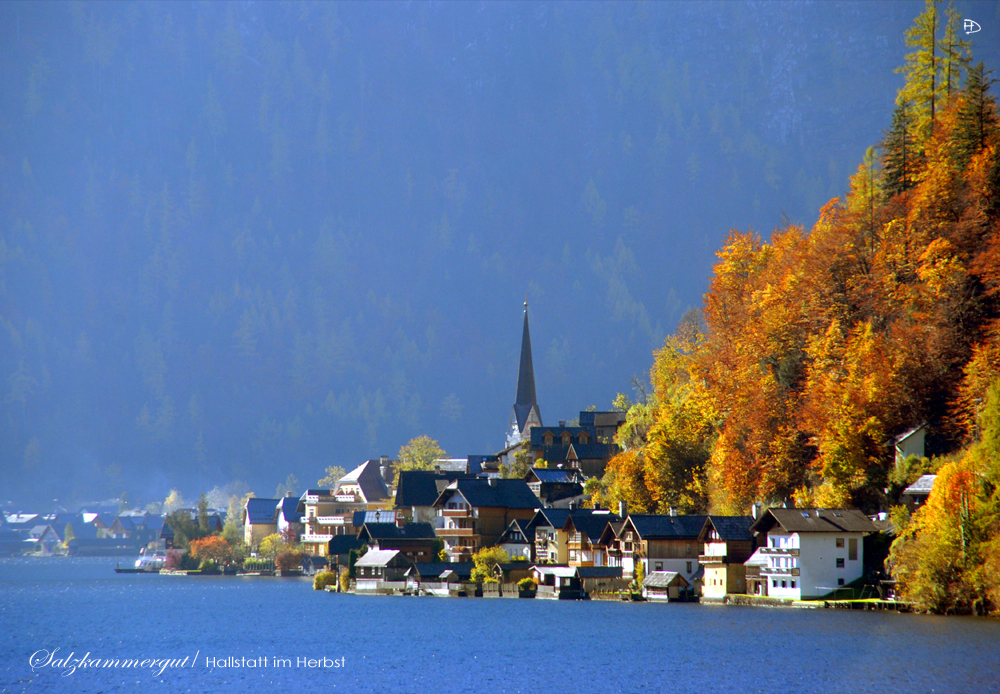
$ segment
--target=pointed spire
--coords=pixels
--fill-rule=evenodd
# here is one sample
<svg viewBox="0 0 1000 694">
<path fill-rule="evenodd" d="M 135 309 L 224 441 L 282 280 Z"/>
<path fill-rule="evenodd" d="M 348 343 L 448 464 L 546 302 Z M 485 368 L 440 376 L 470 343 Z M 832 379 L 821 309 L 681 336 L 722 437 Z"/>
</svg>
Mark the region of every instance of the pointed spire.
<svg viewBox="0 0 1000 694">
<path fill-rule="evenodd" d="M 523 331 L 515 405 L 536 405 L 536 396 L 531 349 L 527 307 L 527 300 L 524 301 L 524 308 Z"/>
</svg>

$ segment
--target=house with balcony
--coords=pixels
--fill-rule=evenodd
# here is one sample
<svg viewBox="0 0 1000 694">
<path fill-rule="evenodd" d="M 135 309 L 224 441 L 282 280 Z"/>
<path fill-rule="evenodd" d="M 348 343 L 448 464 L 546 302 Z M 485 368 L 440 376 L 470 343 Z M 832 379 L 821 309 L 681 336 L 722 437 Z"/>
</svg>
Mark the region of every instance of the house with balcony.
<svg viewBox="0 0 1000 694">
<path fill-rule="evenodd" d="M 767 596 L 799 600 L 821 598 L 862 577 L 864 570 L 864 537 L 877 530 L 871 520 L 858 509 L 786 508 L 772 508 L 766 510 L 749 528 L 759 539 L 767 537 L 753 556 L 766 558 L 767 564 L 759 567 L 760 581 L 766 583 Z"/>
<path fill-rule="evenodd" d="M 644 576 L 654 572 L 675 572 L 681 575 L 688 584 L 697 588 L 702 573 L 698 558 L 702 553 L 702 545 L 698 539 L 707 517 L 703 515 L 646 515 L 632 514 L 627 516 L 618 530 L 615 540 L 609 543 L 608 562 L 614 566 L 621 566 L 626 576 L 633 573 L 636 561 L 644 563 Z M 609 540 L 605 532 L 601 539 Z"/>
<path fill-rule="evenodd" d="M 518 519 L 530 520 L 541 504 L 522 479 L 475 478 L 471 479 L 457 479 L 446 486 L 433 505 L 442 521 L 434 531 L 443 541 L 450 560 L 459 561 L 469 557 L 481 547 L 495 545 L 513 520 Z"/>
<path fill-rule="evenodd" d="M 306 553 L 315 556 L 324 556 L 329 542 L 335 535 L 356 535 L 358 528 L 354 522 L 355 512 L 381 510 L 390 512 L 391 499 L 383 475 L 381 461 L 373 459 L 365 462 L 341 478 L 334 489 L 308 489 L 299 500 L 295 510 L 302 515 L 303 530 L 301 541 Z"/>
<path fill-rule="evenodd" d="M 702 586 L 702 598 L 721 599 L 731 593 L 746 593 L 747 589 L 745 564 L 756 548 L 756 540 L 750 530 L 755 518 L 748 516 L 724 516 L 710 515 L 706 519 L 698 538 L 704 549 L 697 561 L 705 568 Z"/>
<path fill-rule="evenodd" d="M 581 509 L 570 512 L 561 530 L 566 535 L 567 559 L 569 565 L 577 567 L 609 567 L 607 548 L 600 540 L 610 524 L 620 523 L 622 519 L 616 514 L 606 510 Z"/>
<path fill-rule="evenodd" d="M 443 518 L 439 516 L 434 504 L 444 488 L 457 479 L 475 479 L 476 475 L 463 472 L 409 470 L 400 472 L 394 502 L 394 509 L 401 522 L 427 522 L 437 527 L 443 522 Z"/>
<path fill-rule="evenodd" d="M 552 508 L 542 508 L 537 510 L 533 517 L 526 526 L 534 543 L 533 555 L 532 560 L 539 563 L 568 564 L 568 535 L 563 529 L 570 513 L 570 509 Z"/>
</svg>

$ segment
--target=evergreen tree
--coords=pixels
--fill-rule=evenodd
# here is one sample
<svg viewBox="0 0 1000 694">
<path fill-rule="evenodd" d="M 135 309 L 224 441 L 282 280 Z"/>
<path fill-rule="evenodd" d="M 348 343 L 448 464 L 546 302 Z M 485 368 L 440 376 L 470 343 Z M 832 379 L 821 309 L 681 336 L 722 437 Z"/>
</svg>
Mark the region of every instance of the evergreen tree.
<svg viewBox="0 0 1000 694">
<path fill-rule="evenodd" d="M 958 115 L 958 129 L 955 137 L 960 163 L 963 169 L 972 157 L 987 145 L 992 134 L 996 132 L 998 125 L 995 97 L 989 93 L 990 85 L 996 81 L 989 77 L 991 71 L 985 71 L 984 64 L 980 62 L 968 70 L 968 77 Z"/>
<path fill-rule="evenodd" d="M 942 80 L 943 94 L 947 103 L 950 99 L 953 92 L 958 92 L 961 82 L 962 72 L 968 70 L 971 59 L 971 43 L 959 37 L 961 17 L 950 3 L 945 13 L 946 20 L 943 38 L 940 43 Z"/>
<path fill-rule="evenodd" d="M 917 141 L 921 144 L 929 138 L 932 131 L 940 88 L 939 72 L 941 68 L 937 53 L 937 32 L 940 21 L 938 6 L 939 0 L 926 0 L 926 10 L 916 18 L 913 26 L 906 32 L 905 39 L 906 45 L 917 49 L 906 56 L 906 64 L 896 70 L 905 74 L 906 81 L 898 96 L 898 102 L 909 101 L 913 106 L 916 127 Z"/>
<path fill-rule="evenodd" d="M 910 102 L 905 100 L 899 102 L 893 114 L 891 126 L 882 144 L 883 156 L 883 184 L 886 194 L 890 196 L 907 190 L 913 186 L 914 180 L 913 172 L 918 158 L 915 133 L 915 120 Z"/>
</svg>

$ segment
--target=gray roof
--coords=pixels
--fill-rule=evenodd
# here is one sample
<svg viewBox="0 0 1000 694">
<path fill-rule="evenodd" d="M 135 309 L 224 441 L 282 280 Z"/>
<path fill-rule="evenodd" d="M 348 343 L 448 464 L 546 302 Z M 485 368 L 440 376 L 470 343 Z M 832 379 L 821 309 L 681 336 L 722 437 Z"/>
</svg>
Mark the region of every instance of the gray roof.
<svg viewBox="0 0 1000 694">
<path fill-rule="evenodd" d="M 400 472 L 397 487 L 395 502 L 395 508 L 403 508 L 419 506 L 429 507 L 433 505 L 442 491 L 450 482 L 463 477 L 471 478 L 475 476 L 456 472 L 443 472 L 439 474 L 433 471 L 410 470 Z"/>
<path fill-rule="evenodd" d="M 391 549 L 389 550 L 377 550 L 371 549 L 358 559 L 355 566 L 385 566 L 395 558 L 400 552 L 400 550 Z"/>
<path fill-rule="evenodd" d="M 705 520 L 704 533 L 699 535 L 700 540 L 707 541 L 707 531 L 709 526 L 714 527 L 722 541 L 732 542 L 737 541 L 747 541 L 752 540 L 753 536 L 750 529 L 755 519 L 749 516 L 723 516 L 711 515 Z"/>
<path fill-rule="evenodd" d="M 682 575 L 676 572 L 654 571 L 646 575 L 642 583 L 643 587 L 649 587 L 666 588 L 675 585 L 682 587 L 688 587 L 688 582 Z"/>
<path fill-rule="evenodd" d="M 470 562 L 416 562 L 413 567 L 407 570 L 406 575 L 415 576 L 418 580 L 427 581 L 435 581 L 444 573 L 448 571 L 454 571 L 461 578 L 467 579 L 471 577 L 471 573 L 474 567 L 474 563 Z"/>
<path fill-rule="evenodd" d="M 930 474 L 926 475 L 923 475 L 912 484 L 905 489 L 903 493 L 918 496 L 929 495 L 933 487 L 936 478 L 936 474 Z"/>
<path fill-rule="evenodd" d="M 544 483 L 567 484 L 572 484 L 578 482 L 580 477 L 579 471 L 574 469 L 568 470 L 560 469 L 530 468 L 525 477 L 526 482 L 532 476 L 537 478 L 539 482 Z"/>
<path fill-rule="evenodd" d="M 258 498 L 252 497 L 247 500 L 246 505 L 247 517 L 251 524 L 275 524 L 275 511 L 280 499 Z"/>
<path fill-rule="evenodd" d="M 395 523 L 396 513 L 394 510 L 377 510 L 373 511 L 354 511 L 352 518 L 352 523 L 355 528 L 359 528 L 366 523 Z"/>
<path fill-rule="evenodd" d="M 367 502 L 381 501 L 389 497 L 388 489 L 380 472 L 380 460 L 369 460 L 348 473 L 338 481 L 338 488 L 345 483 L 357 483 L 361 490 L 364 497 Z"/>
<path fill-rule="evenodd" d="M 875 532 L 876 528 L 868 517 L 858 509 L 835 508 L 831 509 L 807 508 L 772 508 L 766 510 L 754 523 L 750 530 L 757 532 L 768 532 L 776 526 L 789 533 L 818 532 L 832 533 L 839 532 L 859 532 L 866 533 Z"/>
<path fill-rule="evenodd" d="M 924 423 L 919 425 L 908 430 L 896 437 L 895 441 L 897 444 L 901 443 L 913 435 L 926 427 L 926 423 Z"/>
<path fill-rule="evenodd" d="M 658 539 L 697 539 L 704 525 L 707 515 L 680 515 L 676 516 L 664 515 L 642 515 L 635 514 L 627 516 L 626 523 L 630 523 L 643 540 Z"/>
<path fill-rule="evenodd" d="M 283 516 L 284 522 L 293 523 L 301 522 L 302 514 L 296 510 L 300 499 L 293 497 L 285 497 L 280 500 L 276 509 L 276 515 Z"/>
<path fill-rule="evenodd" d="M 495 479 L 489 480 L 478 478 L 474 479 L 459 479 L 448 485 L 436 501 L 434 506 L 443 505 L 445 499 L 458 491 L 472 507 L 482 508 L 537 509 L 542 504 L 524 481 L 519 479 Z"/>
<path fill-rule="evenodd" d="M 397 539 L 428 539 L 437 537 L 431 523 L 421 522 L 411 522 L 406 524 L 401 528 L 394 523 L 364 523 L 357 536 L 363 540 L 367 537 L 374 540 Z"/>
<path fill-rule="evenodd" d="M 616 514 L 609 511 L 585 509 L 571 511 L 563 526 L 564 530 L 570 523 L 578 531 L 586 535 L 591 543 L 598 542 L 608 523 L 620 522 L 621 518 Z"/>
</svg>

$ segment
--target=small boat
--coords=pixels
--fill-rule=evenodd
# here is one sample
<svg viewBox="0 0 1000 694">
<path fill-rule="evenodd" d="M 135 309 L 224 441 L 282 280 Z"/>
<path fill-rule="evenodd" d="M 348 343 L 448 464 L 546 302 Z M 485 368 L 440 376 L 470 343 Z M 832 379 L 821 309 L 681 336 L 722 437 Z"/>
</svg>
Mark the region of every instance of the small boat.
<svg viewBox="0 0 1000 694">
<path fill-rule="evenodd" d="M 140 556 L 135 562 L 133 569 L 123 569 L 119 571 L 117 567 L 115 571 L 121 573 L 158 572 L 165 567 L 166 560 L 166 553 L 161 551 L 153 551 L 147 554 L 145 548 L 140 551 Z"/>
</svg>

